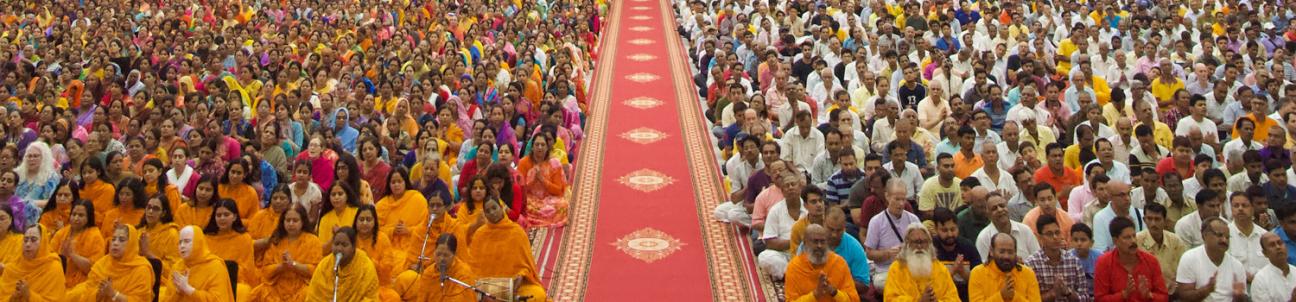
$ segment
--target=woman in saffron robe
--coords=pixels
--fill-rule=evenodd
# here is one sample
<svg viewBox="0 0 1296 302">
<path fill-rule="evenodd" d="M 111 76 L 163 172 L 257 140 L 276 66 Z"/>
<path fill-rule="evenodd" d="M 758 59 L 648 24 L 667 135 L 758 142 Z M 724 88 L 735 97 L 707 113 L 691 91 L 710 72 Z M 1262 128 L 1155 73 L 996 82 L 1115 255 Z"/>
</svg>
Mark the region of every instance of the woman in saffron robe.
<svg viewBox="0 0 1296 302">
<path fill-rule="evenodd" d="M 458 208 L 455 212 L 455 218 L 468 224 L 477 221 L 483 212 L 483 205 L 489 196 L 489 183 L 484 175 L 475 177 L 468 182 L 465 196 L 457 206 Z"/>
<path fill-rule="evenodd" d="M 357 238 L 355 244 L 356 248 L 365 252 L 374 264 L 379 280 L 380 289 L 379 294 L 382 301 L 400 301 L 400 295 L 392 289 L 394 274 L 400 273 L 400 267 L 393 262 L 397 259 L 387 252 L 392 250 L 390 239 L 379 230 L 377 212 L 373 205 L 360 205 L 353 223 Z"/>
<path fill-rule="evenodd" d="M 531 227 L 558 226 L 565 224 L 567 217 L 567 203 L 563 198 L 567 189 L 567 185 L 564 174 L 562 165 L 559 160 L 551 156 L 550 147 L 553 137 L 544 131 L 533 138 L 531 145 L 531 153 L 519 162 L 519 172 L 523 177 L 523 185 L 526 189 L 527 209 L 521 224 Z"/>
<path fill-rule="evenodd" d="M 334 230 L 341 227 L 352 226 L 358 209 L 360 205 L 355 192 L 348 187 L 339 183 L 335 182 L 332 188 L 328 189 L 328 202 L 322 203 L 322 215 L 319 220 L 317 232 L 321 238 L 332 238 Z"/>
<path fill-rule="evenodd" d="M 0 207 L 0 269 L 9 264 L 19 259 L 19 252 L 22 244 L 23 236 L 19 231 L 18 225 L 12 210 L 7 207 Z"/>
<path fill-rule="evenodd" d="M 65 286 L 70 287 L 75 286 L 85 280 L 93 264 L 103 256 L 106 243 L 94 220 L 95 210 L 93 203 L 83 200 L 74 201 L 69 216 L 69 224 L 56 232 L 50 242 L 59 248 L 58 253 L 66 259 Z"/>
<path fill-rule="evenodd" d="M 203 175 L 196 183 L 191 197 L 185 202 L 181 204 L 174 214 L 177 225 L 184 226 L 194 225 L 205 229 L 210 218 L 216 202 L 221 199 L 217 189 L 218 185 L 218 181 L 217 177 L 210 175 Z"/>
<path fill-rule="evenodd" d="M 218 190 L 220 195 L 224 198 L 233 200 L 237 204 L 240 217 L 253 217 L 260 208 L 260 199 L 253 185 L 252 179 L 248 176 L 251 170 L 251 165 L 245 160 L 240 158 L 230 162 L 227 166 L 225 174 L 222 178 Z"/>
<path fill-rule="evenodd" d="M 233 301 L 232 288 L 227 269 L 222 259 L 209 251 L 207 245 L 206 240 L 201 228 L 194 226 L 187 226 L 179 231 L 177 249 L 182 259 L 172 265 L 171 273 L 162 275 L 163 286 L 160 290 L 159 300 L 165 302 L 195 301 L 210 302 Z"/>
<path fill-rule="evenodd" d="M 177 209 L 182 201 L 179 188 L 171 184 L 164 173 L 165 167 L 161 160 L 155 158 L 144 161 L 141 171 L 142 178 L 145 183 L 144 192 L 147 196 L 152 196 L 156 194 L 163 194 L 168 202 L 171 209 Z"/>
<path fill-rule="evenodd" d="M 322 243 L 316 236 L 305 231 L 306 222 L 306 209 L 299 206 L 293 206 L 280 216 L 278 225 L 270 239 L 270 244 L 256 264 L 265 280 L 252 293 L 253 301 L 304 301 L 306 287 L 315 265 L 322 257 Z"/>
<path fill-rule="evenodd" d="M 464 220 L 448 215 L 450 208 L 450 199 L 445 198 L 446 194 L 437 194 L 429 197 L 427 203 L 430 216 L 435 217 L 430 230 L 425 226 L 416 227 L 416 233 L 420 239 L 415 242 L 410 242 L 410 245 L 397 248 L 414 253 L 397 267 L 401 269 L 421 270 L 432 265 L 432 259 L 430 254 L 436 250 L 436 238 L 443 234 L 454 234 L 462 238 L 467 225 L 462 223 Z M 422 241 L 425 236 L 429 241 Z M 464 257 L 468 256 L 465 252 Z M 421 255 L 416 253 L 425 253 Z"/>
<path fill-rule="evenodd" d="M 466 230 L 467 245 L 472 256 L 468 262 L 479 277 L 501 277 L 514 278 L 518 287 L 516 297 L 530 297 L 531 301 L 546 301 L 544 285 L 539 281 L 534 260 L 526 233 L 519 225 L 507 219 L 503 205 L 496 199 L 491 198 L 485 203 L 483 209 L 484 215 Z"/>
<path fill-rule="evenodd" d="M 477 278 L 470 266 L 462 259 L 455 256 L 460 249 L 457 237 L 452 234 L 442 234 L 437 238 L 434 257 L 435 265 L 429 270 L 420 272 L 411 270 L 402 273 L 402 279 L 412 280 L 404 284 L 397 284 L 398 290 L 403 293 L 402 301 L 437 301 L 470 302 L 477 301 L 475 292 L 460 286 L 441 282 L 441 276 L 447 276 L 469 284 L 476 284 Z"/>
<path fill-rule="evenodd" d="M 66 297 L 73 301 L 119 301 L 140 302 L 149 301 L 154 298 L 153 287 L 153 273 L 152 268 L 147 260 L 139 255 L 140 245 L 140 233 L 132 226 L 125 224 L 116 224 L 113 228 L 112 239 L 108 247 L 109 256 L 101 258 L 95 263 L 86 280 L 68 291 Z"/>
<path fill-rule="evenodd" d="M 238 213 L 237 204 L 231 199 L 221 199 L 213 205 L 214 209 L 204 232 L 207 238 L 211 252 L 225 260 L 239 263 L 237 288 L 236 292 L 242 295 L 249 295 L 254 287 L 260 284 L 260 278 L 255 263 L 253 240 L 247 231 Z M 248 301 L 244 298 L 237 301 Z"/>
<path fill-rule="evenodd" d="M 420 245 L 424 234 L 420 232 L 426 225 L 429 213 L 427 201 L 423 195 L 409 186 L 408 173 L 403 167 L 392 170 L 388 178 L 388 191 L 392 193 L 377 203 L 376 208 L 380 219 L 379 224 L 383 233 L 387 234 L 395 248 L 392 252 L 397 259 L 410 259 L 417 256 L 418 251 L 410 248 Z"/>
<path fill-rule="evenodd" d="M 66 289 L 65 279 L 59 257 L 50 250 L 50 241 L 44 237 L 47 233 L 42 225 L 34 225 L 28 227 L 23 236 L 21 258 L 4 266 L 4 270 L 0 278 L 0 297 L 8 297 L 11 301 L 54 302 L 63 301 Z"/>
<path fill-rule="evenodd" d="M 356 231 L 349 227 L 339 229 L 331 242 L 332 247 L 332 253 L 322 259 L 316 267 L 307 290 L 307 301 L 344 301 L 367 302 L 378 301 L 379 284 L 374 264 L 364 251 L 357 250 L 355 245 L 356 239 Z M 334 269 L 334 263 L 338 264 L 336 272 Z M 333 286 L 336 278 L 338 286 Z M 337 297 L 333 297 L 336 288 Z M 339 254 L 342 258 L 337 260 Z"/>
<path fill-rule="evenodd" d="M 105 220 L 104 215 L 113 207 L 113 203 L 115 196 L 115 190 L 114 185 L 100 178 L 106 174 L 104 162 L 97 157 L 93 157 L 83 163 L 81 169 L 81 177 L 82 185 L 79 195 L 84 196 L 93 203 L 94 207 L 99 210 L 92 221 L 101 223 Z M 96 228 L 102 225 L 95 224 Z"/>
<path fill-rule="evenodd" d="M 45 205 L 41 215 L 40 224 L 44 225 L 46 229 L 55 230 L 59 229 L 68 224 L 72 205 L 74 201 L 80 200 L 79 193 L 80 189 L 75 183 L 68 179 L 64 179 L 56 186 L 50 202 Z"/>
<path fill-rule="evenodd" d="M 143 182 L 136 178 L 132 177 L 123 180 L 116 187 L 116 197 L 113 201 L 113 207 L 104 216 L 107 221 L 101 223 L 110 226 L 120 223 L 134 225 L 139 224 L 144 215 L 144 209 L 147 205 L 148 200 L 143 191 L 144 186 Z M 115 231 L 113 228 L 102 228 L 104 238 L 111 238 L 111 234 Z"/>
<path fill-rule="evenodd" d="M 173 215 L 167 197 L 163 195 L 155 195 L 147 200 L 142 221 L 136 227 L 143 232 L 141 241 L 145 243 L 146 248 L 141 249 L 141 255 L 147 258 L 160 260 L 165 266 L 181 260 L 177 247 L 179 227 L 173 223 Z"/>
<path fill-rule="evenodd" d="M 391 168 L 381 156 L 382 148 L 375 139 L 369 138 L 361 141 L 359 149 L 360 161 L 360 169 L 364 180 L 370 184 L 383 184 L 387 183 L 386 178 L 390 172 Z M 370 192 L 375 196 L 387 196 L 386 186 L 371 186 Z"/>
<path fill-rule="evenodd" d="M 263 250 L 269 243 L 267 239 L 272 236 L 279 223 L 280 216 L 296 204 L 292 203 L 289 196 L 289 190 L 285 187 L 288 185 L 282 185 L 271 192 L 271 198 L 270 207 L 259 212 L 246 223 L 248 233 L 256 242 L 255 246 L 257 251 Z M 304 221 L 307 221 L 307 229 L 310 229 L 309 217 Z"/>
</svg>

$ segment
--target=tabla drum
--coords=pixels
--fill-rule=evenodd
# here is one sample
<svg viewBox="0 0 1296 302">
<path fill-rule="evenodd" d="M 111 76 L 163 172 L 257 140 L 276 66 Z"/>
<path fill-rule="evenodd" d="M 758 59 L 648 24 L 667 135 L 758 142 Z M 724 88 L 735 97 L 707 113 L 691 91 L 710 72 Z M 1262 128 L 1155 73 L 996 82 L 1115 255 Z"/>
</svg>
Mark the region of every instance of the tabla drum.
<svg viewBox="0 0 1296 302">
<path fill-rule="evenodd" d="M 504 302 L 513 302 L 515 301 L 514 297 L 516 289 L 513 282 L 514 278 L 481 278 L 477 281 L 476 286 L 495 298 L 493 301 Z M 492 301 L 487 298 L 483 298 L 482 301 Z"/>
</svg>

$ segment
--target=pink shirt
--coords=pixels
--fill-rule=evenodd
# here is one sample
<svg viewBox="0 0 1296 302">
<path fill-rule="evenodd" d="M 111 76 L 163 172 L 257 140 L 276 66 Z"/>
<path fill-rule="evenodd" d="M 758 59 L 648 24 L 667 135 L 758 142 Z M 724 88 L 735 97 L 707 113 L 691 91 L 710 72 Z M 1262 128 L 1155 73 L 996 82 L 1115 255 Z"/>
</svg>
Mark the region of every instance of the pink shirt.
<svg viewBox="0 0 1296 302">
<path fill-rule="evenodd" d="M 780 189 L 776 186 L 771 185 L 758 195 L 755 200 L 752 216 L 752 223 L 763 225 L 771 207 L 784 199 L 783 194 Z"/>
</svg>

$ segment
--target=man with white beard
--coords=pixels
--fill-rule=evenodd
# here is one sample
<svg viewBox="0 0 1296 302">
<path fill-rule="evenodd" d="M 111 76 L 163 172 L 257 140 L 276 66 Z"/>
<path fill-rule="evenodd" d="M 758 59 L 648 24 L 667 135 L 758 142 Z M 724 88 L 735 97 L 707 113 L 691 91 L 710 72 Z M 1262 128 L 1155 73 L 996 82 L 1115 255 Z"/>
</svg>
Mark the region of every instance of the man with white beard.
<svg viewBox="0 0 1296 302">
<path fill-rule="evenodd" d="M 849 267 L 843 258 L 829 250 L 829 231 L 821 225 L 813 224 L 805 228 L 805 248 L 795 257 L 788 264 L 785 276 L 785 292 L 787 301 L 860 301 Z"/>
<path fill-rule="evenodd" d="M 905 300 L 914 301 L 960 301 L 958 291 L 948 270 L 936 257 L 935 250 L 932 241 L 933 237 L 930 231 L 921 223 L 912 223 L 907 226 L 905 232 L 906 241 L 896 259 L 889 268 L 889 282 L 885 283 L 884 300 L 889 301 Z"/>
</svg>

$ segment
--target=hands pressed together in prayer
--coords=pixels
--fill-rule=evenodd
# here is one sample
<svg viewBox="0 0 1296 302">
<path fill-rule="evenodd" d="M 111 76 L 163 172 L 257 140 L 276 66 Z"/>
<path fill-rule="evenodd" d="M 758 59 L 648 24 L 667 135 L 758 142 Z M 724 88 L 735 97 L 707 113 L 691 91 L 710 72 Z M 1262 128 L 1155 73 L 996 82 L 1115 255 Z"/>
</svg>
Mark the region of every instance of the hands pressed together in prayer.
<svg viewBox="0 0 1296 302">
<path fill-rule="evenodd" d="M 835 297 L 837 293 L 837 289 L 831 285 L 826 274 L 821 273 L 820 276 L 818 285 L 814 292 L 814 296 L 818 299 L 829 298 Z"/>
</svg>

